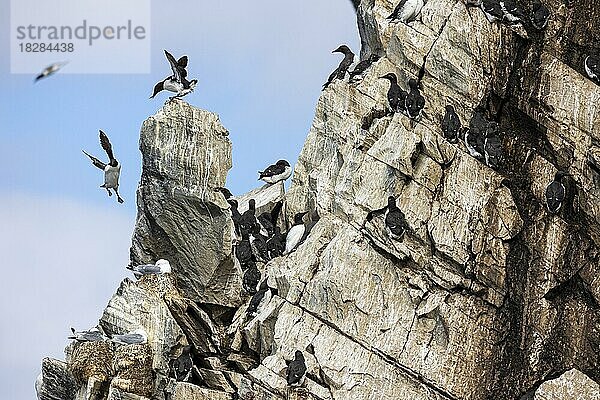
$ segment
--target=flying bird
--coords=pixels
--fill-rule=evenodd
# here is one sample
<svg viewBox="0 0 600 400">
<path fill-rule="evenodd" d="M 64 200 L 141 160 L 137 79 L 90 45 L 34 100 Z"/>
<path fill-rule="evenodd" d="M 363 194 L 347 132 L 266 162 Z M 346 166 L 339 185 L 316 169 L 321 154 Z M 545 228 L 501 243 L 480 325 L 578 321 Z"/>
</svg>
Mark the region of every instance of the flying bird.
<svg viewBox="0 0 600 400">
<path fill-rule="evenodd" d="M 547 185 L 545 192 L 546 204 L 548 209 L 550 213 L 554 214 L 558 213 L 562 206 L 565 198 L 566 192 L 565 186 L 562 182 L 563 177 L 567 175 L 565 172 L 559 171 L 555 175 L 554 180 Z"/>
<path fill-rule="evenodd" d="M 104 341 L 108 339 L 107 337 L 103 335 L 101 331 L 96 328 L 91 329 L 86 331 L 77 331 L 71 326 L 72 335 L 67 337 L 68 339 L 75 340 L 79 342 L 91 342 Z"/>
<path fill-rule="evenodd" d="M 407 115 L 412 119 L 416 120 L 420 119 L 422 111 L 425 105 L 425 98 L 421 94 L 418 88 L 418 84 L 416 79 L 411 78 L 408 83 L 410 88 L 409 92 L 405 99 L 405 107 Z"/>
<path fill-rule="evenodd" d="M 259 171 L 259 177 L 258 179 L 270 184 L 274 184 L 278 182 L 283 181 L 289 178 L 291 174 L 291 167 L 288 161 L 284 160 L 279 160 L 274 164 L 269 166 L 263 171 Z"/>
<path fill-rule="evenodd" d="M 176 98 L 180 98 L 194 91 L 197 83 L 196 79 L 189 81 L 187 78 L 187 72 L 186 68 L 188 64 L 188 56 L 182 56 L 178 61 L 166 50 L 164 50 L 165 55 L 171 67 L 173 74 L 156 84 L 153 90 L 153 93 L 150 98 L 154 98 L 158 93 L 164 90 L 176 93 L 175 96 L 170 97 L 170 101 Z"/>
<path fill-rule="evenodd" d="M 448 140 L 448 142 L 453 143 L 457 143 L 462 126 L 459 117 L 456 113 L 452 105 L 445 105 L 446 112 L 443 118 L 442 123 L 442 130 L 444 138 Z"/>
<path fill-rule="evenodd" d="M 138 329 L 129 333 L 121 335 L 113 335 L 110 340 L 115 343 L 127 345 L 136 344 L 143 344 L 147 342 L 147 333 L 142 329 Z"/>
<path fill-rule="evenodd" d="M 169 261 L 163 259 L 159 259 L 155 264 L 151 264 L 141 265 L 136 266 L 128 265 L 126 268 L 132 271 L 135 277 L 138 279 L 145 275 L 160 275 L 172 272 L 171 267 Z"/>
<path fill-rule="evenodd" d="M 121 172 L 121 166 L 114 156 L 111 144 L 106 134 L 101 129 L 99 132 L 100 143 L 109 158 L 108 165 L 97 158 L 82 150 L 84 154 L 90 158 L 93 165 L 104 171 L 104 184 L 99 187 L 105 188 L 109 196 L 112 196 L 111 188 L 116 193 L 118 203 L 123 203 L 124 201 L 118 192 L 120 172 Z"/>
<path fill-rule="evenodd" d="M 587 74 L 590 79 L 595 83 L 600 85 L 600 57 L 596 56 L 588 55 L 584 61 L 584 67 Z"/>
<path fill-rule="evenodd" d="M 288 386 L 298 386 L 302 385 L 306 375 L 307 370 L 304 357 L 301 351 L 297 350 L 295 353 L 295 357 L 293 361 L 292 360 L 288 366 L 286 379 Z"/>
<path fill-rule="evenodd" d="M 403 113 L 406 111 L 405 106 L 405 101 L 408 94 L 399 86 L 397 78 L 394 73 L 389 73 L 385 75 L 380 77 L 380 79 L 385 79 L 390 82 L 390 86 L 387 93 L 388 104 L 393 112 L 399 112 Z"/>
<path fill-rule="evenodd" d="M 343 53 L 344 57 L 337 68 L 333 71 L 329 77 L 327 82 L 323 86 L 323 90 L 327 88 L 333 81 L 337 79 L 342 80 L 344 79 L 347 71 L 354 61 L 354 54 L 347 45 L 342 45 L 331 53 Z"/>
<path fill-rule="evenodd" d="M 352 82 L 358 81 L 364 74 L 369 67 L 374 63 L 378 61 L 381 57 L 377 54 L 373 53 L 366 59 L 362 61 L 357 64 L 353 71 L 349 72 L 349 77 L 350 75 L 349 81 Z"/>
<path fill-rule="evenodd" d="M 424 0 L 401 0 L 395 8 L 393 12 L 386 19 L 393 21 L 399 21 L 405 23 L 411 22 L 415 20 L 419 15 L 424 4 Z"/>
<path fill-rule="evenodd" d="M 36 77 L 34 81 L 35 82 L 39 81 L 39 80 L 50 76 L 57 72 L 69 62 L 58 62 L 52 64 L 48 66 L 38 75 Z"/>
<path fill-rule="evenodd" d="M 285 250 L 283 255 L 286 255 L 290 253 L 299 245 L 301 240 L 304 235 L 305 230 L 305 226 L 303 221 L 303 217 L 308 213 L 306 212 L 297 213 L 294 217 L 294 223 L 287 233 Z"/>
</svg>

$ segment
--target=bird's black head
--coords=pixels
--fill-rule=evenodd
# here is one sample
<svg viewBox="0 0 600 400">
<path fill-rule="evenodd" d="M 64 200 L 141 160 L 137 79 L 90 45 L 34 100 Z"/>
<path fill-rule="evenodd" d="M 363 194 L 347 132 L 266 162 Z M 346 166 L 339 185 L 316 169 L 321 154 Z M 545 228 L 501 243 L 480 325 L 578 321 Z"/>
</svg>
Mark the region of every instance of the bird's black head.
<svg viewBox="0 0 600 400">
<path fill-rule="evenodd" d="M 385 75 L 378 77 L 381 79 L 386 79 L 390 81 L 391 82 L 397 82 L 397 78 L 395 74 L 393 73 L 389 73 Z"/>
<path fill-rule="evenodd" d="M 445 108 L 447 112 L 455 112 L 454 107 L 451 105 L 446 105 Z"/>
<path fill-rule="evenodd" d="M 302 224 L 303 222 L 303 217 L 309 212 L 300 212 L 302 213 L 297 213 L 294 217 L 294 223 L 297 224 Z"/>
<path fill-rule="evenodd" d="M 295 360 L 302 361 L 304 361 L 305 360 L 303 354 L 300 350 L 296 350 L 295 355 Z"/>
<path fill-rule="evenodd" d="M 113 167 L 117 167 L 118 165 L 118 161 L 115 159 L 114 159 L 110 161 L 109 164 L 109 165 Z"/>
<path fill-rule="evenodd" d="M 408 84 L 411 89 L 417 89 L 418 85 L 418 83 L 416 79 L 412 78 L 410 80 L 409 78 Z"/>
<path fill-rule="evenodd" d="M 276 163 L 276 165 L 283 166 L 290 166 L 289 162 L 285 160 L 278 160 Z"/>
<path fill-rule="evenodd" d="M 229 199 L 227 200 L 229 204 L 232 208 L 236 209 L 238 208 L 238 204 L 237 200 L 233 199 Z"/>
<path fill-rule="evenodd" d="M 249 210 L 255 211 L 255 201 L 254 199 L 250 199 L 249 202 Z"/>
<path fill-rule="evenodd" d="M 374 62 L 378 61 L 381 57 L 380 55 L 374 53 L 369 56 L 369 60 L 372 62 Z"/>
<path fill-rule="evenodd" d="M 396 200 L 394 196 L 389 196 L 388 199 L 388 207 L 391 208 L 395 208 L 396 206 Z"/>
<path fill-rule="evenodd" d="M 561 182 L 562 178 L 570 175 L 567 172 L 563 171 L 559 171 L 555 174 L 555 178 L 554 180 L 558 182 Z"/>
<path fill-rule="evenodd" d="M 151 96 L 150 95 L 150 99 L 154 98 L 157 94 L 163 90 L 164 90 L 164 83 L 168 78 L 156 84 L 153 90 L 153 92 Z"/>
<path fill-rule="evenodd" d="M 336 53 L 336 52 L 340 53 L 347 54 L 351 53 L 351 51 L 349 47 L 345 45 L 341 45 L 341 46 L 334 50 L 332 53 Z"/>
<path fill-rule="evenodd" d="M 232 194 L 227 188 L 221 187 L 219 187 L 214 190 L 221 192 L 225 198 L 227 200 L 234 196 Z"/>
</svg>

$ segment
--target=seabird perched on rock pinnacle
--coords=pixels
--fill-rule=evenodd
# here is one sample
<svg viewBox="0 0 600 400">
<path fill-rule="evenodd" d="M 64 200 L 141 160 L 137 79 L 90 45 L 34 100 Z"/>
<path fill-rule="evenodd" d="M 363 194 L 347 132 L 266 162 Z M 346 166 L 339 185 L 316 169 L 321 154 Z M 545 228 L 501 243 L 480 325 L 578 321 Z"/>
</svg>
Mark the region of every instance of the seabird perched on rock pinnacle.
<svg viewBox="0 0 600 400">
<path fill-rule="evenodd" d="M 245 233 L 249 234 L 254 231 L 254 226 L 258 224 L 257 219 L 255 215 L 255 210 L 256 204 L 254 199 L 250 199 L 248 205 L 248 209 L 241 215 L 240 222 L 240 230 L 242 234 Z"/>
<path fill-rule="evenodd" d="M 500 0 L 500 7 L 503 13 L 502 20 L 507 22 L 510 24 L 516 24 L 521 22 L 524 18 L 524 12 L 517 3 L 512 0 Z"/>
<path fill-rule="evenodd" d="M 57 72 L 69 62 L 64 61 L 66 62 L 60 62 L 54 63 L 46 67 L 40 74 L 36 76 L 34 82 L 36 82 L 39 80 L 50 76 Z"/>
<path fill-rule="evenodd" d="M 128 345 L 133 344 L 143 344 L 147 342 L 147 335 L 144 329 L 140 328 L 129 333 L 121 335 L 114 335 L 111 337 L 111 341 L 120 344 Z"/>
<path fill-rule="evenodd" d="M 550 18 L 550 12 L 548 8 L 538 0 L 534 0 L 530 17 L 531 22 L 534 28 L 538 30 L 543 30 L 547 25 Z"/>
<path fill-rule="evenodd" d="M 297 213 L 294 217 L 294 223 L 287 233 L 285 250 L 284 255 L 291 253 L 300 243 L 305 231 L 305 226 L 303 221 L 303 217 L 308 213 L 306 212 Z"/>
<path fill-rule="evenodd" d="M 258 291 L 257 287 L 261 279 L 261 274 L 253 260 L 248 263 L 248 267 L 244 273 L 242 280 L 242 287 L 246 293 L 250 295 L 254 295 Z"/>
<path fill-rule="evenodd" d="M 111 188 L 115 193 L 119 203 L 123 203 L 124 201 L 121 197 L 118 192 L 120 172 L 121 172 L 121 166 L 114 156 L 113 153 L 111 144 L 106 134 L 101 129 L 99 132 L 100 144 L 108 156 L 109 160 L 108 164 L 104 163 L 97 158 L 82 150 L 84 154 L 88 156 L 91 160 L 93 165 L 104 171 L 104 184 L 99 187 L 105 188 L 109 196 L 112 196 Z"/>
<path fill-rule="evenodd" d="M 269 166 L 263 171 L 259 171 L 259 177 L 258 179 L 270 184 L 274 184 L 278 182 L 283 181 L 289 178 L 291 174 L 291 167 L 288 161 L 284 160 L 279 160 L 274 164 Z"/>
<path fill-rule="evenodd" d="M 374 63 L 378 61 L 381 57 L 377 54 L 373 53 L 366 59 L 358 63 L 354 69 L 349 74 L 350 76 L 349 81 L 352 82 L 358 81 L 363 75 L 368 68 Z"/>
<path fill-rule="evenodd" d="M 403 241 L 405 233 L 410 229 L 405 217 L 404 213 L 398 208 L 396 204 L 396 200 L 393 195 L 388 197 L 387 213 L 385 217 L 385 221 L 386 231 L 391 238 L 399 241 Z"/>
<path fill-rule="evenodd" d="M 451 143 L 457 143 L 458 141 L 460 132 L 462 127 L 459 116 L 456 113 L 452 105 L 446 105 L 446 111 L 442 121 L 442 129 L 443 135 L 446 140 Z"/>
<path fill-rule="evenodd" d="M 407 115 L 412 119 L 416 120 L 420 119 L 422 111 L 425 105 L 425 99 L 420 93 L 417 80 L 411 78 L 408 83 L 410 88 L 409 92 L 405 99 L 405 107 Z"/>
<path fill-rule="evenodd" d="M 386 19 L 393 21 L 399 21 L 405 23 L 411 22 L 415 20 L 419 15 L 424 4 L 424 0 L 400 0 L 399 4 L 395 8 L 393 12 Z"/>
<path fill-rule="evenodd" d="M 109 339 L 98 329 L 96 327 L 86 331 L 77 331 L 71 326 L 72 335 L 67 337 L 68 339 L 75 340 L 79 342 L 91 342 L 104 341 Z"/>
<path fill-rule="evenodd" d="M 547 185 L 545 192 L 546 204 L 548 209 L 550 213 L 555 214 L 560 210 L 563 204 L 565 198 L 566 192 L 565 186 L 562 182 L 563 177 L 568 174 L 559 170 L 555 175 L 554 180 Z"/>
<path fill-rule="evenodd" d="M 354 61 L 354 54 L 347 45 L 342 45 L 331 53 L 343 53 L 344 57 L 337 68 L 333 71 L 329 77 L 327 82 L 323 86 L 323 90 L 326 89 L 335 79 L 343 80 L 347 71 Z"/>
<path fill-rule="evenodd" d="M 385 79 L 390 82 L 390 86 L 387 93 L 387 97 L 389 105 L 393 112 L 398 112 L 405 113 L 405 101 L 408 94 L 399 86 L 397 78 L 394 73 L 389 73 L 385 75 L 380 77 L 380 79 Z"/>
<path fill-rule="evenodd" d="M 186 68 L 188 64 L 188 56 L 182 56 L 178 61 L 166 50 L 164 50 L 165 55 L 170 64 L 173 74 L 156 84 L 153 90 L 153 93 L 150 98 L 154 98 L 161 91 L 166 90 L 177 94 L 169 99 L 171 100 L 182 97 L 194 91 L 197 82 L 196 78 L 190 81 L 187 80 L 187 72 Z"/>
<path fill-rule="evenodd" d="M 149 264 L 134 266 L 129 264 L 126 268 L 132 271 L 135 277 L 138 279 L 145 275 L 160 275 L 173 272 L 172 271 L 169 261 L 164 259 L 160 259 L 154 264 Z"/>
<path fill-rule="evenodd" d="M 297 350 L 295 353 L 295 359 L 289 363 L 287 371 L 287 376 L 286 378 L 288 386 L 300 386 L 303 384 L 306 374 L 307 369 L 304 357 L 301 351 Z"/>
<path fill-rule="evenodd" d="M 590 79 L 597 84 L 600 85 L 600 57 L 591 55 L 589 55 L 585 58 L 584 63 L 585 71 Z"/>
<path fill-rule="evenodd" d="M 191 347 L 193 347 L 189 345 L 183 347 L 182 352 L 180 356 L 170 361 L 169 363 L 171 375 L 175 380 L 179 382 L 183 382 L 188 381 L 191 375 L 192 370 L 193 366 L 193 361 L 191 353 Z"/>
</svg>

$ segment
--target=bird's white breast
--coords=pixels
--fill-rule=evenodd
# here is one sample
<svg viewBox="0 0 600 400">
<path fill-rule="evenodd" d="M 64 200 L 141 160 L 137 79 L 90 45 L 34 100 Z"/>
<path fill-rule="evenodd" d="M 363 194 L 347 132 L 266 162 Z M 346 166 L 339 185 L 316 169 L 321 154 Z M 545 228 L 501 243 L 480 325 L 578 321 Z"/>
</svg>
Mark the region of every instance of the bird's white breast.
<svg viewBox="0 0 600 400">
<path fill-rule="evenodd" d="M 182 91 L 184 86 L 180 83 L 176 81 L 169 79 L 165 81 L 163 85 L 163 89 L 171 92 L 178 93 Z"/>
<path fill-rule="evenodd" d="M 301 225 L 296 225 L 292 227 L 289 231 L 287 235 L 286 242 L 285 254 L 289 254 L 297 246 L 301 239 L 304 234 L 305 228 L 303 224 Z"/>
<path fill-rule="evenodd" d="M 121 166 L 119 163 L 116 168 L 110 165 L 105 166 L 104 183 L 107 188 L 118 188 L 119 184 L 119 181 Z"/>
</svg>

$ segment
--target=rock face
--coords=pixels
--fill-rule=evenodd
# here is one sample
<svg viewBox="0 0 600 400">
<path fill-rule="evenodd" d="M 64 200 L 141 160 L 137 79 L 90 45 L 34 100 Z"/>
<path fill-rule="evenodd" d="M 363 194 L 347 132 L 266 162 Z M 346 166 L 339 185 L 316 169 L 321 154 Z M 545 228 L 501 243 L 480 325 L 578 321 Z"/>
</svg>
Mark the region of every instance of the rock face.
<svg viewBox="0 0 600 400">
<path fill-rule="evenodd" d="M 600 10 L 592 0 L 577 2 L 546 1 L 552 15 L 546 30 L 489 23 L 480 9 L 456 0 L 428 0 L 417 20 L 408 24 L 386 21 L 396 3 L 389 0 L 356 1 L 363 60 L 374 52 L 381 56 L 356 84 L 338 79 L 321 94 L 313 123 L 295 169 L 290 190 L 284 194 L 283 185 L 265 186 L 238 198 L 241 212 L 253 197 L 261 214 L 284 200 L 280 226 L 285 232 L 296 213 L 308 211 L 321 217 L 295 252 L 257 265 L 268 288 L 249 314 L 250 297 L 242 289 L 242 269 L 232 253 L 232 223 L 226 201 L 216 188 L 223 186 L 231 161 L 231 145 L 216 116 L 178 101 L 170 103 L 143 124 L 140 142 L 144 166 L 138 192 L 138 216 L 131 250 L 133 264 L 168 259 L 173 267 L 172 275 L 123 281 L 100 320 L 99 326 L 108 336 L 143 328 L 148 334 L 148 344 L 118 347 L 109 343 L 73 343 L 67 350 L 67 363 L 46 359 L 37 387 L 40 399 L 349 399 L 486 400 L 600 398 L 600 207 L 596 201 L 600 188 L 600 88 L 585 77 L 581 61 L 600 37 Z M 491 167 L 470 155 L 463 142 L 453 144 L 444 139 L 440 124 L 447 104 L 453 105 L 465 127 L 477 109 L 497 125 L 502 158 Z M 378 77 L 393 71 L 405 90 L 409 78 L 417 79 L 426 104 L 419 122 L 389 111 L 386 94 L 390 83 Z M 388 196 L 394 196 L 410 227 L 401 242 L 390 238 L 385 229 L 384 216 L 369 213 L 386 205 Z M 554 216 L 545 207 L 544 190 L 558 170 L 567 172 L 565 206 Z M 286 369 L 296 350 L 304 352 L 308 374 L 302 387 L 287 388 Z M 173 380 L 173 363 L 191 344 L 193 365 L 186 383 Z"/>
</svg>

